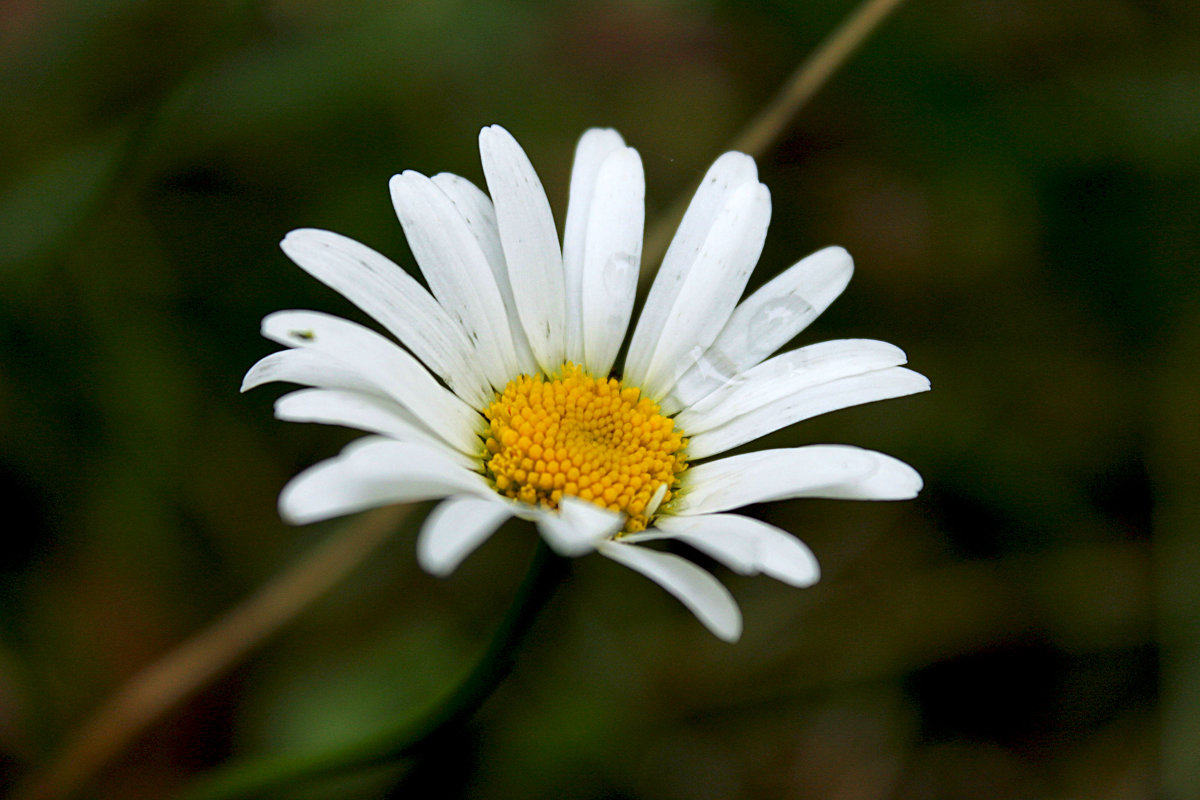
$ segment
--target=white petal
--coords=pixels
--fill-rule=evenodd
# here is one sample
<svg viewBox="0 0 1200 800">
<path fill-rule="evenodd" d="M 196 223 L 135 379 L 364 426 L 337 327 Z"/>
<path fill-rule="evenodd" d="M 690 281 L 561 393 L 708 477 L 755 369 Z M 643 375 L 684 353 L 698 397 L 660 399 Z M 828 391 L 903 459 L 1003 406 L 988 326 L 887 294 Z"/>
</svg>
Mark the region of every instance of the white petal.
<svg viewBox="0 0 1200 800">
<path fill-rule="evenodd" d="M 585 500 L 565 495 L 560 502 L 559 511 L 540 510 L 536 517 L 538 527 L 548 544 L 561 555 L 572 557 L 583 555 L 595 549 L 598 543 L 616 533 L 623 526 L 623 516 Z"/>
<path fill-rule="evenodd" d="M 325 354 L 357 372 L 406 408 L 447 442 L 466 453 L 472 453 L 476 450 L 477 428 L 483 424 L 482 418 L 454 394 L 442 387 L 423 366 L 404 350 L 379 334 L 352 322 L 318 312 L 306 311 L 280 311 L 263 318 L 262 335 L 276 342 Z"/>
<path fill-rule="evenodd" d="M 581 318 L 583 342 L 583 363 L 593 375 L 608 376 L 626 334 L 634 302 L 640 265 L 644 228 L 644 177 L 640 158 L 633 148 L 623 148 L 607 158 L 596 179 L 588 219 L 583 261 Z"/>
<path fill-rule="evenodd" d="M 349 444 L 337 457 L 321 462 L 299 474 L 284 487 L 279 499 L 280 514 L 290 524 L 305 524 L 372 508 L 402 502 L 412 502 L 462 494 L 489 495 L 491 491 L 483 477 L 460 466 L 441 449 L 413 442 L 400 442 L 379 437 L 365 437 Z"/>
<path fill-rule="evenodd" d="M 578 364 L 583 364 L 582 301 L 584 294 L 583 280 L 586 244 L 590 234 L 590 211 L 601 166 L 609 155 L 624 148 L 624 141 L 616 131 L 609 129 L 591 129 L 584 133 L 577 145 L 571 175 L 568 208 L 563 238 L 563 262 L 566 305 L 566 358 Z"/>
<path fill-rule="evenodd" d="M 423 570 L 440 577 L 448 576 L 466 557 L 491 536 L 503 521 L 512 515 L 512 505 L 501 500 L 498 495 L 493 497 L 459 496 L 450 498 L 440 504 L 430 513 L 422 527 L 417 543 L 417 558 Z"/>
<path fill-rule="evenodd" d="M 534 374 L 538 368 L 523 327 L 520 322 L 499 236 L 494 207 L 491 201 L 484 192 L 467 179 L 450 173 L 438 173 L 431 180 L 451 199 L 479 244 L 491 269 L 508 317 L 510 330 L 522 374 Z"/>
<path fill-rule="evenodd" d="M 746 183 L 734 192 L 715 219 L 707 237 L 699 249 L 662 327 L 659 340 L 646 367 L 645 378 L 638 385 L 655 401 L 661 400 L 674 385 L 680 376 L 689 369 L 713 342 L 733 311 L 762 249 L 770 217 L 769 191 L 761 183 Z"/>
<path fill-rule="evenodd" d="M 802 497 L 873 500 L 901 500 L 914 498 L 922 485 L 921 477 L 913 468 L 891 456 L 847 445 L 811 445 L 805 447 L 767 450 L 733 456 L 691 467 L 681 475 L 682 490 L 671 504 L 670 513 L 684 515 L 697 515 L 723 511 L 755 503 Z"/>
<path fill-rule="evenodd" d="M 393 177 L 389 184 L 395 209 L 415 258 L 438 301 L 465 331 L 473 354 L 494 388 L 502 389 L 510 379 L 521 372 L 502 298 L 490 265 L 478 241 L 447 194 L 425 176 L 411 171 Z"/>
<path fill-rule="evenodd" d="M 670 245 L 652 286 L 632 337 L 624 369 L 624 378 L 632 384 L 643 387 L 646 374 L 669 317 L 699 252 L 708 238 L 717 218 L 735 192 L 744 184 L 757 182 L 757 173 L 753 158 L 741 153 L 731 152 L 720 156 L 710 168 L 693 198 Z"/>
<path fill-rule="evenodd" d="M 379 322 L 463 398 L 476 405 L 484 400 L 485 379 L 477 364 L 477 358 L 461 326 L 457 325 L 426 289 L 400 267 L 375 251 L 349 238 L 328 231 L 304 229 L 290 232 L 281 243 L 281 248 L 294 262 L 316 278 L 337 291 Z"/>
<path fill-rule="evenodd" d="M 736 642 L 742 631 L 742 618 L 739 608 L 728 590 L 710 574 L 690 561 L 676 555 L 617 542 L 602 542 L 598 549 L 600 553 L 648 577 L 679 599 L 713 633 L 726 642 Z"/>
<path fill-rule="evenodd" d="M 489 126 L 480 132 L 480 151 L 484 171 L 497 216 L 498 227 L 519 316 L 536 359 L 544 371 L 555 374 L 561 367 L 565 356 L 565 292 L 561 252 L 552 213 L 542 185 L 524 152 L 508 132 L 498 126 Z"/>
<path fill-rule="evenodd" d="M 386 436 L 401 441 L 422 442 L 435 447 L 444 445 L 442 440 L 402 406 L 388 398 L 348 390 L 315 388 L 296 391 L 280 397 L 275 404 L 275 415 L 279 420 L 340 425 Z M 454 449 L 447 449 L 447 454 L 466 469 L 478 468 L 482 454 L 482 441 L 477 439 L 480 443 L 477 452 L 469 455 Z"/>
<path fill-rule="evenodd" d="M 894 345 L 874 340 L 848 339 L 814 344 L 776 356 L 746 371 L 678 414 L 676 423 L 693 436 L 726 423 L 740 416 L 782 399 L 836 380 L 903 364 L 907 360 L 904 352 Z"/>
<path fill-rule="evenodd" d="M 247 373 L 242 382 L 240 391 L 244 392 L 270 382 L 284 382 L 328 388 L 345 389 L 387 396 L 373 381 L 325 353 L 307 349 L 290 349 L 272 353 L 256 362 Z"/>
<path fill-rule="evenodd" d="M 908 369 L 895 367 L 839 379 L 793 393 L 771 401 L 720 426 L 696 435 L 689 440 L 688 451 L 691 458 L 698 459 L 721 453 L 796 422 L 836 410 L 871 402 L 927 391 L 930 387 L 928 379 Z"/>
<path fill-rule="evenodd" d="M 818 582 L 820 571 L 816 558 L 806 545 L 786 531 L 752 518 L 731 514 L 707 514 L 696 516 L 663 516 L 656 521 L 655 527 L 644 532 L 623 537 L 622 541 L 635 542 L 659 539 L 675 539 L 693 546 L 737 572 L 747 575 L 761 573 L 798 587 L 806 587 Z"/>
<path fill-rule="evenodd" d="M 664 413 L 670 414 L 689 406 L 732 378 L 757 364 L 784 345 L 822 313 L 845 288 L 853 272 L 853 261 L 848 253 L 840 247 L 828 247 L 803 259 L 760 288 L 738 305 L 718 337 L 696 364 L 680 379 L 663 405 Z"/>
</svg>

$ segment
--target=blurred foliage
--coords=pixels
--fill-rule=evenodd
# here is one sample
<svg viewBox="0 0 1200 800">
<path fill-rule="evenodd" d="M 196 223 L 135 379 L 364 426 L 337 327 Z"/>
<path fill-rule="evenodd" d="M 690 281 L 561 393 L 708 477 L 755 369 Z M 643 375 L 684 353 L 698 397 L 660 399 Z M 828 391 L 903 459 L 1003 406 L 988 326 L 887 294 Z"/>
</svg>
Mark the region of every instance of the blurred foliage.
<svg viewBox="0 0 1200 800">
<path fill-rule="evenodd" d="M 464 735 L 407 777 L 410 796 L 513 798 L 1190 798 L 1200 783 L 1200 623 L 1196 407 L 1200 236 L 1200 6 L 1183 0 L 911 0 L 814 102 L 760 167 L 774 200 L 773 225 L 755 284 L 829 242 L 847 246 L 859 267 L 849 290 L 802 339 L 862 336 L 897 342 L 935 386 L 929 395 L 839 412 L 769 437 L 771 446 L 844 440 L 913 462 L 927 479 L 918 501 L 890 506 L 799 500 L 756 512 L 806 538 L 827 572 L 811 591 L 721 573 L 744 608 L 747 634 L 734 648 L 720 643 L 656 586 L 598 558 L 581 560 L 508 681 Z M 256 336 L 259 317 L 288 306 L 362 316 L 288 262 L 274 245 L 291 228 L 314 225 L 350 235 L 413 266 L 387 200 L 386 178 L 405 168 L 480 177 L 474 135 L 483 124 L 505 124 L 532 155 L 561 220 L 574 141 L 588 125 L 616 126 L 646 162 L 649 216 L 666 207 L 851 5 L 841 0 L 710 2 L 257 2 L 12 0 L 0 15 L 0 482 L 8 531 L 0 555 L 0 786 L 47 759 L 73 726 L 122 680 L 202 626 L 338 526 L 289 529 L 277 520 L 274 497 L 290 474 L 338 450 L 350 432 L 273 421 L 271 389 L 237 395 L 243 370 L 274 347 Z M 530 530 L 511 525 L 444 581 L 415 567 L 410 530 L 252 659 L 158 726 L 95 785 L 92 797 L 160 798 L 228 757 L 319 748 L 422 710 L 464 673 L 508 600 L 529 551 Z M 396 777 L 385 773 L 304 787 L 287 798 L 381 797 Z"/>
</svg>

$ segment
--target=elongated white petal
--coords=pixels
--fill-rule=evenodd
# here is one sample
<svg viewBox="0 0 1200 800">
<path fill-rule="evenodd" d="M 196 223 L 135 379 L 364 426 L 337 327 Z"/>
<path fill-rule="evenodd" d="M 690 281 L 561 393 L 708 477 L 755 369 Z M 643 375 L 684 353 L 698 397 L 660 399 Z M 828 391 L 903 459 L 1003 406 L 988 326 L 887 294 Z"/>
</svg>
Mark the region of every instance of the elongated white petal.
<svg viewBox="0 0 1200 800">
<path fill-rule="evenodd" d="M 290 349 L 269 354 L 254 364 L 243 379 L 240 391 L 244 392 L 270 382 L 287 382 L 301 385 L 350 390 L 387 396 L 385 392 L 371 380 L 356 370 L 343 364 L 328 354 L 307 349 Z"/>
<path fill-rule="evenodd" d="M 472 552 L 492 535 L 504 520 L 512 515 L 512 507 L 497 496 L 492 497 L 464 496 L 451 497 L 441 503 L 430 513 L 422 527 L 417 543 L 417 560 L 424 570 L 439 577 L 447 576 Z"/>
<path fill-rule="evenodd" d="M 512 339 L 506 310 L 491 267 L 478 241 L 449 197 L 428 178 L 415 172 L 410 171 L 393 177 L 389 184 L 395 209 L 415 258 L 438 301 L 465 331 L 473 353 L 494 388 L 502 389 L 509 379 L 521 371 Z"/>
<path fill-rule="evenodd" d="M 731 514 L 706 514 L 697 516 L 663 516 L 656 521 L 654 529 L 624 537 L 625 542 L 637 542 L 658 539 L 674 539 L 687 543 L 739 573 L 747 575 L 761 573 L 798 587 L 805 587 L 816 583 L 820 575 L 819 565 L 811 550 L 801 541 L 784 530 L 752 518 Z"/>
<path fill-rule="evenodd" d="M 443 450 L 419 443 L 403 442 L 377 437 L 364 437 L 348 445 L 338 456 L 319 463 L 296 476 L 284 487 L 279 499 L 280 515 L 290 524 L 305 524 L 368 509 L 401 502 L 412 502 L 462 494 L 488 495 L 492 493 L 483 477 L 458 465 Z"/>
<path fill-rule="evenodd" d="M 397 403 L 388 398 L 348 390 L 315 388 L 296 391 L 280 397 L 275 404 L 275 414 L 279 420 L 340 425 L 386 436 L 401 441 L 421 442 L 437 447 L 445 444 L 426 425 Z M 447 448 L 447 455 L 468 470 L 478 468 L 482 454 L 482 440 L 475 455 L 467 455 L 456 449 Z"/>
<path fill-rule="evenodd" d="M 736 642 L 742 633 L 742 618 L 739 608 L 728 590 L 710 574 L 690 561 L 676 555 L 612 541 L 601 543 L 598 549 L 600 553 L 642 574 L 657 583 L 677 598 L 713 633 L 724 641 Z"/>
<path fill-rule="evenodd" d="M 635 329 L 625 363 L 624 376 L 629 383 L 644 387 L 646 374 L 669 317 L 699 252 L 707 240 L 718 216 L 736 191 L 745 184 L 758 182 L 754 159 L 742 153 L 730 152 L 719 157 L 710 168 L 692 199 L 659 269 Z"/>
<path fill-rule="evenodd" d="M 922 485 L 920 475 L 908 465 L 888 455 L 847 445 L 811 445 L 806 447 L 767 450 L 733 456 L 692 467 L 681 475 L 682 490 L 670 509 L 672 513 L 682 515 L 710 514 L 755 503 L 802 497 L 874 500 L 900 500 L 914 498 Z"/>
<path fill-rule="evenodd" d="M 544 372 L 555 373 L 560 369 L 565 356 L 565 293 L 561 251 L 551 210 L 542 185 L 525 153 L 506 130 L 493 124 L 480 132 L 481 159 L 488 186 L 495 208 L 500 238 L 519 316 L 536 359 Z"/>
<path fill-rule="evenodd" d="M 609 155 L 595 179 L 586 230 L 581 280 L 582 363 L 593 375 L 606 376 L 611 370 L 627 330 L 634 302 L 640 265 L 644 227 L 644 177 L 640 158 L 633 148 L 623 148 Z"/>
<path fill-rule="evenodd" d="M 853 272 L 853 260 L 842 247 L 828 247 L 803 259 L 760 288 L 739 304 L 717 338 L 700 359 L 680 379 L 663 405 L 663 413 L 672 414 L 693 404 L 718 387 L 767 358 L 805 328 L 839 296 L 848 283 Z"/>
<path fill-rule="evenodd" d="M 586 244 L 593 231 L 590 222 L 591 207 L 601 166 L 609 155 L 624 148 L 624 141 L 616 131 L 609 129 L 591 129 L 584 133 L 577 145 L 571 175 L 568 209 L 563 237 L 563 263 L 566 306 L 566 358 L 581 365 L 584 358 L 582 327 L 582 301 L 584 297 L 584 269 Z"/>
<path fill-rule="evenodd" d="M 280 311 L 267 316 L 262 323 L 263 336 L 279 343 L 324 353 L 359 373 L 408 410 L 448 443 L 469 454 L 476 451 L 477 430 L 483 423 L 482 418 L 459 398 L 439 384 L 415 358 L 381 335 L 350 321 L 313 311 Z"/>
<path fill-rule="evenodd" d="M 337 291 L 381 324 L 464 399 L 476 405 L 485 399 L 486 380 L 478 365 L 478 359 L 462 327 L 454 321 L 424 287 L 397 265 L 373 250 L 349 238 L 323 230 L 303 229 L 290 232 L 280 244 L 289 257 L 311 275 Z"/>
<path fill-rule="evenodd" d="M 698 459 L 721 453 L 796 422 L 843 408 L 927 391 L 930 387 L 928 379 L 908 369 L 895 367 L 839 379 L 786 395 L 751 410 L 719 426 L 695 435 L 689 442 L 689 456 Z M 746 402 L 754 402 L 752 395 Z"/>
<path fill-rule="evenodd" d="M 649 361 L 641 388 L 655 401 L 661 400 L 678 380 L 705 351 L 723 328 L 733 310 L 762 249 L 770 216 L 770 198 L 766 187 L 758 183 L 746 183 L 737 189 L 722 208 L 700 248 L 663 325 L 659 340 Z"/>
<path fill-rule="evenodd" d="M 453 202 L 480 246 L 492 271 L 508 317 L 510 330 L 522 374 L 533 374 L 538 368 L 523 327 L 520 321 L 499 235 L 494 208 L 491 201 L 484 192 L 467 179 L 450 173 L 439 173 L 431 179 Z"/>
<path fill-rule="evenodd" d="M 692 436 L 699 434 L 777 401 L 837 380 L 903 364 L 907 360 L 904 352 L 894 345 L 874 340 L 847 339 L 814 344 L 776 356 L 754 367 L 717 389 L 677 416 L 677 423 Z"/>
<path fill-rule="evenodd" d="M 550 546 L 561 555 L 572 557 L 583 555 L 595 549 L 597 544 L 620 530 L 624 520 L 623 516 L 585 500 L 570 496 L 563 496 L 558 512 L 539 509 L 536 518 L 539 530 Z"/>
</svg>

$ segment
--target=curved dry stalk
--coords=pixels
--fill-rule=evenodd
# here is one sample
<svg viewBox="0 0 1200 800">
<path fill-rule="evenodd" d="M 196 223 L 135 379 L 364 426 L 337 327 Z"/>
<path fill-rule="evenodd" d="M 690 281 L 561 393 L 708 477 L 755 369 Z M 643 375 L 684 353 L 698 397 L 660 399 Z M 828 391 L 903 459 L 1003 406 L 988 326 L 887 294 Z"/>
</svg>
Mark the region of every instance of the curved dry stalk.
<svg viewBox="0 0 1200 800">
<path fill-rule="evenodd" d="M 243 658 L 356 568 L 394 532 L 410 510 L 408 506 L 392 506 L 360 515 L 223 617 L 132 677 L 70 736 L 59 755 L 48 767 L 18 788 L 10 800 L 63 800 L 74 795 L 154 722 Z"/>
<path fill-rule="evenodd" d="M 865 0 L 810 56 L 801 63 L 771 100 L 722 151 L 741 151 L 757 158 L 762 156 L 775 142 L 798 112 L 863 43 L 866 39 L 903 0 Z M 646 284 L 664 255 L 674 233 L 683 217 L 695 186 L 684 192 L 647 232 L 642 260 L 641 283 Z"/>
</svg>

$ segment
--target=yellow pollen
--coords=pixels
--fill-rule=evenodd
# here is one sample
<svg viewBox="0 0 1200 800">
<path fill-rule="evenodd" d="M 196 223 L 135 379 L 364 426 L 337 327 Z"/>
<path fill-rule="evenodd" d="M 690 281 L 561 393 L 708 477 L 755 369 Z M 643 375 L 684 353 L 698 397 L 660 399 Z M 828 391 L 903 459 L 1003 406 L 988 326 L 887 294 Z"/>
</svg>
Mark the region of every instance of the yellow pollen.
<svg viewBox="0 0 1200 800">
<path fill-rule="evenodd" d="M 677 476 L 686 468 L 685 439 L 668 417 L 636 387 L 624 386 L 615 378 L 595 378 L 578 366 L 566 362 L 559 377 L 520 375 L 483 411 L 490 424 L 485 439 L 484 467 L 499 493 L 511 498 L 555 508 L 563 495 L 575 496 L 626 515 L 625 532 L 644 530 L 658 504 L 652 502 L 662 486 L 661 504 L 669 501 L 678 485 Z"/>
</svg>

